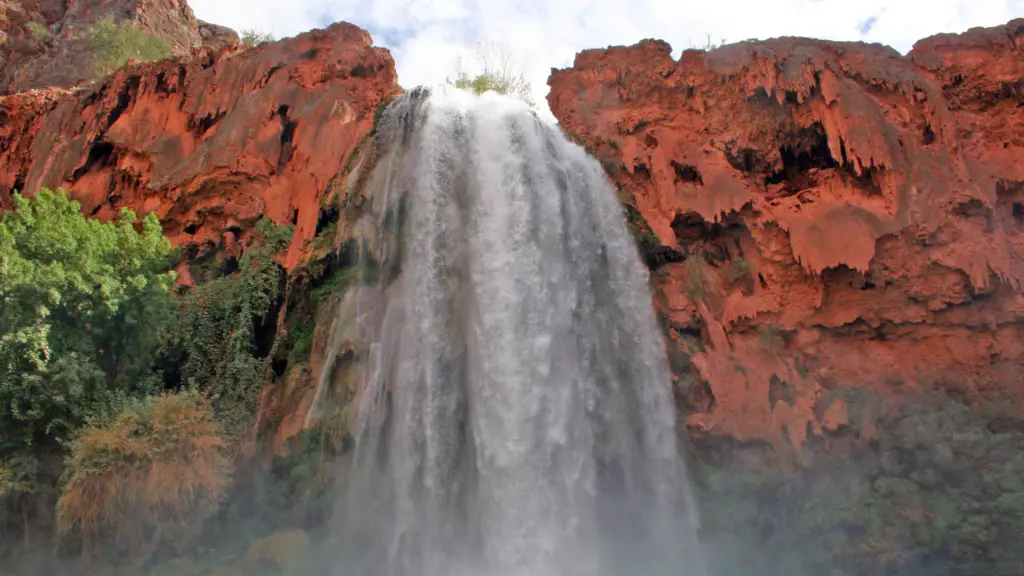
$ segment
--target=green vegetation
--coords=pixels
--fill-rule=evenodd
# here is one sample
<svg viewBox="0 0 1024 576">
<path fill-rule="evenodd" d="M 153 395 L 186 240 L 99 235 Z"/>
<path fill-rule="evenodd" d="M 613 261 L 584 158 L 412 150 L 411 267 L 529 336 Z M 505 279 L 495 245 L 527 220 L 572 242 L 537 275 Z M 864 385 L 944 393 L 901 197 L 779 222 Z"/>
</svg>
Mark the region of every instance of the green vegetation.
<svg viewBox="0 0 1024 576">
<path fill-rule="evenodd" d="M 230 464 L 219 428 L 203 395 L 193 390 L 147 398 L 126 409 L 113 422 L 86 428 L 71 445 L 66 464 L 67 478 L 57 505 L 59 528 L 62 534 L 74 533 L 81 538 L 85 553 L 99 552 L 89 548 L 97 542 L 110 542 L 117 548 L 105 552 L 140 558 L 157 546 L 184 543 L 216 509 L 229 482 Z"/>
<path fill-rule="evenodd" d="M 616 185 L 617 192 L 622 205 L 628 229 L 632 236 L 642 259 L 650 268 L 654 268 L 653 263 L 657 254 L 662 247 L 659 240 L 643 216 L 635 206 L 635 199 L 632 194 L 625 190 L 620 185 Z"/>
<path fill-rule="evenodd" d="M 60 533 L 63 553 L 95 555 L 114 562 L 141 563 L 157 551 L 188 545 L 229 494 L 232 460 L 252 433 L 260 392 L 273 378 L 270 362 L 277 344 L 275 311 L 282 301 L 283 273 L 273 256 L 288 245 L 292 229 L 260 221 L 235 273 L 214 278 L 181 296 L 171 291 L 175 276 L 171 269 L 177 258 L 153 214 L 140 219 L 125 209 L 113 223 L 87 218 L 66 194 L 43 189 L 30 200 L 14 193 L 12 205 L 0 219 L 0 558 L 28 553 Z"/>
<path fill-rule="evenodd" d="M 169 290 L 175 276 L 170 270 L 173 254 L 156 218 L 150 215 L 140 220 L 126 209 L 115 222 L 105 223 L 83 217 L 79 205 L 64 194 L 43 189 L 30 201 L 15 192 L 11 208 L 0 218 L 0 496 L 0 540 L 4 540 L 12 518 L 40 514 L 39 503 L 53 498 L 63 448 L 84 424 L 110 417 L 133 399 L 142 398 L 161 389 L 164 374 L 156 367 L 169 339 L 175 313 Z"/>
<path fill-rule="evenodd" d="M 707 298 L 706 275 L 707 264 L 704 259 L 703 255 L 699 252 L 692 252 L 687 255 L 684 265 L 685 278 L 684 291 L 688 298 L 695 303 L 702 302 Z"/>
<path fill-rule="evenodd" d="M 95 58 L 95 75 L 100 76 L 108 74 L 121 67 L 131 59 L 142 61 L 158 60 L 171 56 L 172 50 L 168 41 L 145 31 L 129 21 L 115 22 L 111 16 L 95 23 L 88 33 L 88 41 Z"/>
<path fill-rule="evenodd" d="M 37 39 L 42 39 L 50 36 L 50 31 L 45 25 L 33 21 L 31 21 L 25 24 L 27 30 Z"/>
<path fill-rule="evenodd" d="M 254 28 L 248 28 L 241 31 L 240 36 L 241 41 L 246 45 L 250 47 L 254 47 L 264 43 L 273 42 L 277 39 L 276 38 L 273 33 L 261 31 Z"/>
<path fill-rule="evenodd" d="M 210 395 L 216 415 L 223 424 L 229 437 L 237 439 L 243 436 L 255 417 L 259 389 L 269 380 L 269 350 L 258 355 L 255 326 L 264 325 L 271 307 L 280 296 L 283 273 L 273 259 L 273 255 L 288 246 L 292 231 L 290 227 L 278 227 L 266 219 L 257 224 L 255 237 L 239 262 L 239 270 L 231 275 L 215 279 L 199 287 L 187 297 L 183 308 L 180 344 L 187 358 L 182 369 L 183 379 L 206 390 Z"/>
<path fill-rule="evenodd" d="M 746 259 L 740 257 L 731 261 L 729 265 L 725 270 L 724 275 L 726 280 L 731 283 L 736 282 L 750 275 L 752 268 L 750 264 Z"/>
<path fill-rule="evenodd" d="M 334 294 L 342 293 L 346 288 L 359 278 L 360 269 L 356 267 L 350 267 L 346 268 L 339 268 L 329 273 L 322 283 L 311 290 L 311 296 L 318 301 L 322 300 Z"/>
<path fill-rule="evenodd" d="M 470 73 L 464 68 L 461 58 L 456 59 L 454 67 L 455 77 L 446 79 L 446 83 L 457 88 L 470 91 L 478 95 L 490 91 L 519 98 L 531 106 L 534 104 L 531 97 L 532 87 L 525 77 L 525 67 L 517 64 L 518 58 L 514 50 L 507 44 L 492 42 L 477 44 L 478 73 Z"/>
<path fill-rule="evenodd" d="M 804 446 L 801 464 L 796 469 L 780 463 L 758 467 L 706 457 L 695 475 L 702 490 L 703 519 L 708 537 L 717 553 L 717 573 L 726 576 L 756 573 L 768 576 L 805 576 L 830 574 L 1004 574 L 1024 556 L 1024 438 L 1024 428 L 984 416 L 938 392 L 912 397 L 881 411 L 881 399 L 860 388 L 842 396 L 852 420 L 847 431 L 833 435 L 834 448 L 825 451 L 821 446 Z M 855 439 L 858 432 L 870 427 L 879 430 L 876 444 Z"/>
<path fill-rule="evenodd" d="M 64 440 L 93 413 L 120 405 L 126 396 L 144 395 L 160 387 L 161 375 L 152 369 L 162 341 L 166 340 L 173 313 L 168 291 L 174 277 L 170 270 L 171 249 L 155 217 L 149 215 L 138 222 L 134 213 L 124 210 L 117 221 L 105 224 L 82 217 L 79 205 L 62 194 L 43 189 L 32 202 L 15 193 L 12 210 L 5 212 L 0 223 L 0 421 L 3 425 L 0 458 Z"/>
<path fill-rule="evenodd" d="M 764 325 L 757 328 L 758 339 L 764 347 L 771 351 L 777 351 L 784 347 L 785 343 L 783 338 L 781 329 L 777 326 L 773 324 L 771 325 Z"/>
<path fill-rule="evenodd" d="M 488 91 L 494 91 L 503 94 L 509 94 L 514 88 L 507 79 L 503 79 L 489 73 L 481 74 L 471 77 L 464 73 L 459 75 L 449 83 L 458 88 L 471 91 L 476 94 L 481 94 Z"/>
</svg>

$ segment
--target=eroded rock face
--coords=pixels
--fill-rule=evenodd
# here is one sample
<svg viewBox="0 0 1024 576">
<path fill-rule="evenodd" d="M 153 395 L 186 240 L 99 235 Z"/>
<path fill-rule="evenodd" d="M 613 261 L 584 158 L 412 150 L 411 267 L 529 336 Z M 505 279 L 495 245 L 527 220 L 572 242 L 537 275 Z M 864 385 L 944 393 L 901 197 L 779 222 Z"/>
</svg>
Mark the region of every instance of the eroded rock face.
<svg viewBox="0 0 1024 576">
<path fill-rule="evenodd" d="M 551 72 L 549 104 L 566 131 L 593 149 L 641 220 L 631 219 L 648 243 L 659 307 L 666 317 L 680 400 L 695 434 L 769 443 L 779 452 L 798 452 L 809 437 L 826 437 L 852 423 L 841 390 L 865 387 L 886 398 L 911 390 L 939 388 L 977 407 L 998 404 L 1024 416 L 1024 388 L 1020 387 L 1024 340 L 1024 19 L 1003 26 L 922 40 L 907 57 L 877 45 L 784 39 L 734 44 L 708 53 L 690 50 L 674 61 L 667 43 L 656 41 L 579 53 L 572 68 Z"/>
<path fill-rule="evenodd" d="M 229 29 L 199 21 L 185 0 L 2 0 L 0 4 L 0 96 L 32 89 L 55 87 L 67 88 L 88 83 L 98 76 L 95 50 L 89 39 L 89 31 L 96 22 L 108 17 L 117 22 L 126 21 L 155 36 L 165 40 L 174 55 L 187 55 L 202 47 L 217 47 L 238 42 L 238 35 Z"/>
<path fill-rule="evenodd" d="M 0 99 L 0 205 L 7 203 L 13 190 L 35 191 L 42 187 L 66 187 L 87 213 L 108 219 L 123 207 L 159 215 L 167 236 L 194 257 L 212 249 L 234 251 L 260 217 L 268 216 L 279 224 L 295 224 L 294 240 L 282 264 L 289 268 L 300 261 L 316 231 L 319 212 L 334 176 L 344 171 L 354 149 L 372 129 L 376 109 L 398 91 L 392 56 L 384 49 L 373 47 L 369 34 L 350 24 L 341 23 L 287 40 L 244 50 L 237 46 L 154 63 L 130 64 L 94 87 L 73 92 L 55 89 L 22 93 Z"/>
</svg>

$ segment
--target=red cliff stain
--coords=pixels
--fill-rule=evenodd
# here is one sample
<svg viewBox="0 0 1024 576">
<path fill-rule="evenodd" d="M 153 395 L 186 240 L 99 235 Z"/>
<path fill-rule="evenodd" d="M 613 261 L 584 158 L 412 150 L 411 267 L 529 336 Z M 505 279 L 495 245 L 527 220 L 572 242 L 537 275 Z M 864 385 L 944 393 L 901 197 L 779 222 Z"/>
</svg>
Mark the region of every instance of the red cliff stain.
<svg viewBox="0 0 1024 576">
<path fill-rule="evenodd" d="M 295 224 L 294 240 L 282 263 L 289 269 L 298 263 L 315 234 L 319 213 L 333 177 L 343 171 L 352 152 L 372 129 L 376 109 L 398 92 L 393 61 L 385 49 L 373 47 L 369 34 L 353 25 L 341 23 L 287 40 L 244 50 L 236 45 L 223 49 L 202 49 L 190 55 L 154 63 L 130 64 L 92 87 L 72 92 L 56 89 L 26 92 L 0 99 L 0 204 L 8 202 L 13 189 L 31 193 L 42 187 L 66 187 L 87 213 L 107 219 L 125 206 L 141 213 L 155 212 L 164 224 L 166 236 L 194 256 L 212 249 L 236 250 L 257 221 L 265 216 L 280 224 Z"/>
<path fill-rule="evenodd" d="M 624 197 L 636 207 L 662 247 L 678 255 L 653 272 L 659 308 L 669 321 L 669 347 L 688 352 L 689 364 L 675 367 L 693 431 L 799 448 L 810 434 L 822 435 L 843 425 L 847 417 L 838 390 L 866 386 L 885 396 L 906 389 L 941 388 L 977 404 L 1004 403 L 1024 415 L 1020 370 L 1024 357 L 1024 232 L 1024 19 L 1002 26 L 921 40 L 906 57 L 885 46 L 788 38 L 731 45 L 708 52 L 689 50 L 673 61 L 669 45 L 658 41 L 579 53 L 572 68 L 551 72 L 549 105 L 565 130 L 595 151 Z"/>
</svg>

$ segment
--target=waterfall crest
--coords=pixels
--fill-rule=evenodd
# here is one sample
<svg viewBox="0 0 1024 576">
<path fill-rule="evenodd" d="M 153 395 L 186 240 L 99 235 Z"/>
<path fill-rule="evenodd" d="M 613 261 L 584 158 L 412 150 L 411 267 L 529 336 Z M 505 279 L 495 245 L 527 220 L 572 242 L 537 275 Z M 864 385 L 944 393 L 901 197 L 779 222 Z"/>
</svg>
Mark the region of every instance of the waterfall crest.
<svg viewBox="0 0 1024 576">
<path fill-rule="evenodd" d="M 335 514 L 334 533 L 338 545 L 334 574 L 361 576 L 547 576 L 704 575 L 696 543 L 697 522 L 683 462 L 677 450 L 674 408 L 662 338 L 652 309 L 647 272 L 639 260 L 618 199 L 597 162 L 519 102 L 497 95 L 431 94 L 415 90 L 388 106 L 377 134 L 378 159 L 372 177 L 385 191 L 376 202 L 383 233 L 396 236 L 401 259 L 381 275 L 378 305 L 361 316 L 369 350 L 364 386 L 359 395 L 355 456 L 346 493 Z"/>
</svg>

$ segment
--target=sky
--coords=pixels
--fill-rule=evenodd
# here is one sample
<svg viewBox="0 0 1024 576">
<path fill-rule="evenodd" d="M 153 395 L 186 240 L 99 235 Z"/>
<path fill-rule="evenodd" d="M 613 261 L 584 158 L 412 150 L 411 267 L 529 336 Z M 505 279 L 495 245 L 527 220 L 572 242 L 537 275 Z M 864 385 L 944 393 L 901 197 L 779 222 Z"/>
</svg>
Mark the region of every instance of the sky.
<svg viewBox="0 0 1024 576">
<path fill-rule="evenodd" d="M 503 43 L 515 50 L 541 112 L 546 114 L 547 78 L 551 69 L 571 66 L 575 53 L 583 49 L 632 44 L 644 38 L 658 38 L 671 43 L 676 57 L 682 49 L 704 46 L 710 36 L 715 43 L 784 36 L 802 36 L 836 40 L 884 43 L 906 53 L 916 40 L 941 32 L 961 32 L 975 26 L 995 26 L 1024 15 L 1024 0 L 471 0 L 188 0 L 198 18 L 237 29 L 256 29 L 282 38 L 340 21 L 350 22 L 370 31 L 376 45 L 389 48 L 396 62 L 400 85 L 408 89 L 417 85 L 436 86 L 452 75 L 455 58 L 461 55 L 468 66 L 475 62 L 475 46 L 480 42 Z"/>
</svg>

